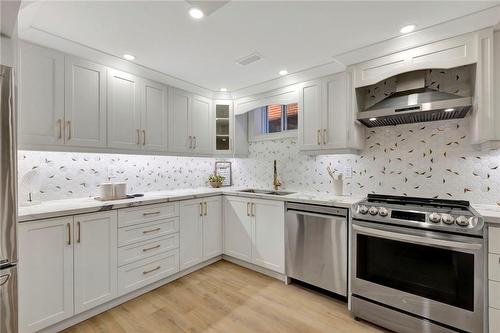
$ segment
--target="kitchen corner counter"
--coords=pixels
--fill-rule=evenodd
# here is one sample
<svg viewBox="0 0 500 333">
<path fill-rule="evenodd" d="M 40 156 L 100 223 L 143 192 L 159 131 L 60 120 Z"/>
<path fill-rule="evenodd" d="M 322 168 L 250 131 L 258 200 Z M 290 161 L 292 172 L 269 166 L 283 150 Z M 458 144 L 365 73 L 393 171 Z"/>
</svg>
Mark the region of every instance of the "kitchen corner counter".
<svg viewBox="0 0 500 333">
<path fill-rule="evenodd" d="M 196 189 L 187 189 L 144 193 L 143 197 L 128 199 L 108 201 L 98 201 L 92 198 L 86 198 L 68 199 L 47 201 L 31 206 L 20 206 L 18 209 L 18 222 L 25 222 L 35 220 L 90 213 L 123 208 L 176 201 L 200 198 L 224 194 L 229 195 L 245 197 L 267 199 L 291 202 L 296 202 L 349 208 L 357 202 L 363 199 L 362 197 L 341 196 L 337 196 L 325 193 L 295 192 L 288 195 L 271 195 L 267 194 L 239 192 L 237 188 L 225 188 L 221 189 L 207 188 L 198 188 Z"/>
<path fill-rule="evenodd" d="M 472 204 L 472 206 L 480 215 L 484 217 L 485 221 L 485 222 L 493 224 L 500 224 L 500 206 L 498 205 L 475 204 L 474 204 Z"/>
</svg>

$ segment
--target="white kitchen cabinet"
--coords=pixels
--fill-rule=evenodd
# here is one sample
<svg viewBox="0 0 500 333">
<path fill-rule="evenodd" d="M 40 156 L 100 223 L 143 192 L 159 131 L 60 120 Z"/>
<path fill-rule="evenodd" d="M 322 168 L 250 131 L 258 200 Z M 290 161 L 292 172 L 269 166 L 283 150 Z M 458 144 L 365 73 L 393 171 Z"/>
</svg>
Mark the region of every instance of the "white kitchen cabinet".
<svg viewBox="0 0 500 333">
<path fill-rule="evenodd" d="M 178 89 L 171 89 L 171 95 L 170 100 L 171 106 L 168 110 L 168 141 L 169 151 L 174 152 L 180 152 L 182 153 L 191 151 L 192 147 L 192 139 L 190 136 L 190 120 L 189 116 L 190 102 L 190 94 Z"/>
<path fill-rule="evenodd" d="M 193 266 L 203 261 L 203 228 L 202 224 L 203 210 L 203 201 L 195 199 L 181 202 L 180 207 L 180 270 L 183 270 Z"/>
<path fill-rule="evenodd" d="M 226 196 L 224 200 L 224 254 L 283 274 L 285 272 L 284 267 L 285 257 L 284 234 L 284 203 L 280 201 L 255 199 Z"/>
<path fill-rule="evenodd" d="M 211 197 L 201 199 L 194 199 L 181 202 L 180 207 L 180 269 L 183 270 L 202 262 L 222 254 L 222 218 L 221 209 L 222 211 L 221 196 Z"/>
<path fill-rule="evenodd" d="M 74 314 L 73 289 L 73 217 L 68 217 L 21 223 L 18 225 L 19 263 L 19 330 L 24 333 L 34 332 L 70 317 Z"/>
<path fill-rule="evenodd" d="M 204 211 L 204 216 L 202 217 L 203 233 L 203 261 L 222 255 L 223 241 L 222 214 L 222 199 L 220 195 L 216 197 L 211 197 L 203 199 Z"/>
<path fill-rule="evenodd" d="M 116 211 L 109 211 L 75 216 L 74 221 L 73 240 L 74 238 L 74 294 L 75 314 L 77 314 L 109 301 L 116 297 L 117 293 L 117 215 Z"/>
<path fill-rule="evenodd" d="M 252 219 L 250 212 L 251 200 L 247 198 L 224 196 L 224 202 L 223 206 L 224 210 L 224 254 L 244 261 L 251 262 L 252 250 Z"/>
<path fill-rule="evenodd" d="M 500 333 L 500 309 L 490 308 L 489 309 L 489 333 Z"/>
<path fill-rule="evenodd" d="M 107 143 L 106 138 L 106 67 L 67 55 L 65 65 L 65 101 L 64 124 L 64 141 L 67 145 L 85 147 L 106 147 Z"/>
<path fill-rule="evenodd" d="M 253 218 L 252 233 L 252 263 L 271 270 L 284 274 L 285 272 L 284 217 L 284 203 L 280 201 L 254 199 L 252 203 L 252 214 Z"/>
<path fill-rule="evenodd" d="M 108 93 L 107 97 L 108 123 L 108 139 L 109 147 L 134 150 L 138 149 L 141 143 L 141 135 L 140 124 L 141 118 L 140 87 L 139 78 L 131 74 L 114 70 L 108 69 L 107 86 Z"/>
<path fill-rule="evenodd" d="M 489 246 L 488 251 L 488 272 L 489 314 L 489 333 L 500 333 L 500 227 L 488 226 L 488 242 Z"/>
<path fill-rule="evenodd" d="M 26 43 L 20 41 L 19 58 L 19 115 L 18 119 L 19 129 L 19 139 L 20 145 L 64 145 L 64 55 L 56 51 Z"/>
<path fill-rule="evenodd" d="M 144 85 L 141 86 L 142 92 L 141 126 L 142 142 L 143 149 L 153 151 L 164 151 L 167 146 L 167 117 L 168 91 L 166 87 L 153 81 L 144 80 Z"/>
<path fill-rule="evenodd" d="M 210 154 L 212 151 L 213 136 L 212 135 L 212 124 L 213 122 L 211 110 L 211 100 L 200 96 L 192 96 L 192 104 L 190 112 L 190 134 L 193 139 L 193 152 L 201 154 Z"/>
<path fill-rule="evenodd" d="M 343 72 L 325 78 L 304 83 L 299 86 L 299 129 L 299 142 L 300 150 L 310 154 L 347 153 L 357 152 L 363 148 L 363 138 L 364 128 L 355 119 L 355 110 L 353 98 L 354 91 L 351 80 L 351 73 Z"/>
</svg>

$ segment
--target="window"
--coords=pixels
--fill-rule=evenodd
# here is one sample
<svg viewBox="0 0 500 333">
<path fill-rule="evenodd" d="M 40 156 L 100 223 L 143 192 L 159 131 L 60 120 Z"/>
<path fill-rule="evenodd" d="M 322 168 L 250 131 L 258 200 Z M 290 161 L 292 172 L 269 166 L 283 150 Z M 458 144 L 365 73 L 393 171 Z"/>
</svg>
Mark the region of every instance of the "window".
<svg viewBox="0 0 500 333">
<path fill-rule="evenodd" d="M 261 132 L 262 134 L 275 133 L 291 130 L 296 130 L 298 126 L 298 103 L 291 103 L 293 104 L 281 105 L 277 104 L 271 105 L 266 106 L 261 108 L 262 115 L 261 120 L 262 118 Z"/>
</svg>

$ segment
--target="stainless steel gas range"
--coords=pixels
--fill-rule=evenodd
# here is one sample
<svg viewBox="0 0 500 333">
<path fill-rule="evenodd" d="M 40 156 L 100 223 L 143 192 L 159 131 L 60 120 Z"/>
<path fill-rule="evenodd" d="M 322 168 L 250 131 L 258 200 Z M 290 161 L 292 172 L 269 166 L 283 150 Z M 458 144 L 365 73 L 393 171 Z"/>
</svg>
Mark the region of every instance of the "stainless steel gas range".
<svg viewBox="0 0 500 333">
<path fill-rule="evenodd" d="M 468 201 L 447 200 L 378 195 L 373 194 L 353 208 L 352 243 L 352 311 L 355 317 L 364 319 L 400 333 L 468 332 L 481 333 L 485 331 L 485 254 L 484 221 L 471 207 Z"/>
</svg>

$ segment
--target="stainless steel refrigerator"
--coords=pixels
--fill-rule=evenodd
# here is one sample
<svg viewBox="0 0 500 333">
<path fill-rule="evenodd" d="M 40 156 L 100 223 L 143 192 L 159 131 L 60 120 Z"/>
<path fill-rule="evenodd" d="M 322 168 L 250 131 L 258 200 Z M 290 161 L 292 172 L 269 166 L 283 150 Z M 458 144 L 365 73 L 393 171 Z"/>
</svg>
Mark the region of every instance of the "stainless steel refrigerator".
<svg viewBox="0 0 500 333">
<path fill-rule="evenodd" d="M 17 190 L 16 175 L 17 171 L 16 162 L 17 157 L 16 138 L 16 123 L 14 77 L 13 69 L 6 66 L 0 65 L 0 155 L 1 159 L 0 164 L 0 333 L 17 333 L 17 272 L 16 268 L 17 260 L 17 243 L 16 230 L 17 208 Z"/>
</svg>

